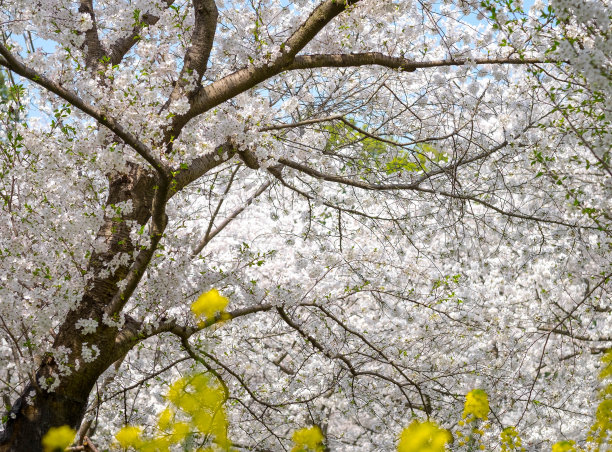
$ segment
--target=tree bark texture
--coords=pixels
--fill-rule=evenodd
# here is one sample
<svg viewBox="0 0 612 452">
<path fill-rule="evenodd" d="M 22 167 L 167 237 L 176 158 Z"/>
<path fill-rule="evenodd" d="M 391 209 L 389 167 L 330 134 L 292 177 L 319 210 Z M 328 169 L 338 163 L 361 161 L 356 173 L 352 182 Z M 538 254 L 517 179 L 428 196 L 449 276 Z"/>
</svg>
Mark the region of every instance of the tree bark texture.
<svg viewBox="0 0 612 452">
<path fill-rule="evenodd" d="M 54 350 L 63 347 L 70 351 L 67 364 L 70 368 L 68 375 L 62 375 L 62 368 L 51 354 L 44 356 L 36 375 L 36 381 L 31 381 L 11 409 L 5 429 L 0 438 L 0 452 L 34 452 L 42 450 L 41 440 L 50 428 L 65 425 L 77 429 L 84 416 L 90 393 L 101 374 L 125 354 L 133 344 L 120 340 L 124 332 L 137 330 L 134 320 L 127 318 L 122 329 L 104 324 L 103 319 L 105 309 L 118 291 L 117 283 L 125 277 L 137 252 L 130 238 L 130 230 L 127 221 L 135 221 L 141 226 L 146 224 L 150 217 L 156 182 L 155 174 L 131 163 L 127 172 L 109 176 L 109 195 L 106 203 L 107 207 L 122 202 L 132 200 L 133 210 L 129 213 L 117 217 L 111 209 L 107 209 L 103 225 L 98 232 L 98 239 L 105 243 L 105 250 L 91 256 L 87 270 L 96 275 L 86 288 L 78 306 L 70 311 L 59 329 L 54 342 Z M 103 271 L 118 253 L 127 253 L 130 257 L 129 262 L 109 274 Z M 94 333 L 86 334 L 76 328 L 76 322 L 82 318 L 98 320 L 98 328 Z M 85 343 L 90 347 L 94 344 L 99 350 L 99 355 L 92 362 L 85 362 L 80 354 Z M 58 377 L 60 382 L 52 391 L 45 390 L 43 384 L 52 385 Z"/>
</svg>

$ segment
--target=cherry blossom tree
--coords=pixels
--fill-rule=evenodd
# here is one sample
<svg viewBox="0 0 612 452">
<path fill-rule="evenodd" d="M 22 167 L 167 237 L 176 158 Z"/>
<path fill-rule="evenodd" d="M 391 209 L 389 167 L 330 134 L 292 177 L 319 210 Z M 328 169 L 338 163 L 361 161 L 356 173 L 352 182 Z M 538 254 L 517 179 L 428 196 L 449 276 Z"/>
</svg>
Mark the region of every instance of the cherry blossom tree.
<svg viewBox="0 0 612 452">
<path fill-rule="evenodd" d="M 41 438 L 50 428 L 67 425 L 104 446 L 123 424 L 150 425 L 162 409 L 168 384 L 193 369 L 217 376 L 228 392 L 227 414 L 233 446 L 250 450 L 285 450 L 297 429 L 318 425 L 331 450 L 391 450 L 409 421 L 432 417 L 447 428 L 460 417 L 466 392 L 479 388 L 489 394 L 490 430 L 480 439 L 484 444 L 509 425 L 518 429 L 528 450 L 544 450 L 560 439 L 585 437 L 595 409 L 599 358 L 612 345 L 611 270 L 611 3 L 607 0 L 537 2 L 529 9 L 512 0 L 364 0 L 234 1 L 0 0 L 0 65 L 4 68 L 1 101 L 0 392 L 6 408 L 0 451 L 41 451 Z M 198 318 L 190 306 L 213 288 L 230 303 Z"/>
</svg>

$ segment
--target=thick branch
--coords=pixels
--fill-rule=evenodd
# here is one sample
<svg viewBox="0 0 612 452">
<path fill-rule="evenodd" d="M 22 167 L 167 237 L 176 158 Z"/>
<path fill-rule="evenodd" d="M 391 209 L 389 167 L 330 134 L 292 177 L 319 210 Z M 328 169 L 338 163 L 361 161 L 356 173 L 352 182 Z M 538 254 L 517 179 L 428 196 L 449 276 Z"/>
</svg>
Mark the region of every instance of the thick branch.
<svg viewBox="0 0 612 452">
<path fill-rule="evenodd" d="M 140 325 L 142 328 L 126 330 L 122 334 L 120 347 L 125 348 L 129 350 L 134 344 L 150 337 L 163 333 L 171 333 L 177 336 L 189 338 L 196 333 L 216 324 L 244 316 L 259 312 L 263 312 L 271 310 L 274 306 L 270 304 L 262 304 L 233 310 L 222 315 L 219 314 L 212 318 L 200 323 L 195 327 L 178 325 L 175 318 L 161 323 L 157 327 L 146 328 Z"/>
<path fill-rule="evenodd" d="M 114 363 L 114 369 L 103 381 L 98 390 L 97 396 L 93 401 L 88 411 L 89 414 L 99 409 L 103 402 L 100 392 L 104 392 L 108 386 L 115 378 L 120 367 L 124 360 L 126 355 L 125 355 Z M 87 435 L 95 418 L 92 414 L 91 416 L 82 422 L 77 433 L 78 444 L 86 445 L 87 440 Z"/>
<path fill-rule="evenodd" d="M 265 80 L 285 71 L 329 67 L 356 67 L 370 65 L 376 65 L 399 70 L 405 72 L 411 72 L 421 68 L 430 68 L 452 66 L 462 66 L 468 64 L 499 64 L 522 65 L 550 62 L 542 58 L 497 58 L 455 59 L 424 61 L 419 61 L 386 55 L 378 52 L 369 52 L 357 54 L 322 54 L 294 56 L 289 64 L 281 64 L 284 60 L 281 56 L 275 64 L 271 64 L 263 68 L 249 67 L 241 69 L 206 87 L 198 93 L 189 112 L 177 119 L 176 123 L 182 125 L 195 116 L 255 86 Z"/>
<path fill-rule="evenodd" d="M 168 196 L 170 198 L 189 184 L 193 182 L 212 169 L 218 166 L 232 158 L 236 151 L 236 145 L 230 141 L 219 146 L 213 151 L 196 158 L 191 162 L 187 168 L 183 169 L 178 169 L 171 172 L 174 175 Z"/>
<path fill-rule="evenodd" d="M 135 136 L 121 126 L 117 120 L 104 114 L 101 110 L 84 102 L 77 94 L 64 88 L 57 83 L 49 79 L 32 69 L 27 67 L 13 56 L 7 48 L 0 44 L 0 55 L 5 58 L 0 58 L 0 65 L 35 83 L 60 97 L 89 116 L 94 119 L 99 123 L 105 126 L 143 157 L 154 168 L 162 175 L 166 176 L 169 172 L 166 166 L 159 158 L 154 155 L 150 149 Z"/>
<path fill-rule="evenodd" d="M 103 47 L 100 42 L 98 34 L 96 18 L 93 6 L 93 0 L 81 0 L 79 10 L 80 13 L 85 13 L 90 16 L 92 23 L 92 27 L 85 32 L 85 40 L 82 46 L 86 47 L 85 56 L 86 66 L 91 69 L 95 69 L 99 63 L 105 52 Z"/>
<path fill-rule="evenodd" d="M 191 45 L 186 52 L 182 69 L 177 82 L 169 99 L 170 103 L 184 94 L 191 94 L 182 92 L 190 80 L 189 79 L 195 77 L 195 85 L 199 86 L 206 69 L 213 44 L 217 24 L 218 10 L 214 0 L 193 0 L 195 20 L 194 30 L 191 39 Z"/>
<path fill-rule="evenodd" d="M 150 242 L 149 246 L 139 252 L 134 261 L 126 277 L 122 282 L 125 284 L 123 288 L 115 293 L 109 305 L 106 309 L 107 315 L 112 316 L 120 312 L 123 307 L 127 302 L 139 284 L 162 237 L 167 224 L 167 216 L 165 213 L 165 207 L 168 199 L 169 183 L 169 178 L 160 176 L 157 180 L 157 187 L 153 201 L 151 216 L 151 229 L 149 234 Z"/>
<path fill-rule="evenodd" d="M 468 64 L 502 64 L 519 65 L 543 63 L 548 61 L 542 58 L 496 58 L 456 59 L 437 60 L 427 61 L 417 61 L 405 58 L 389 56 L 378 52 L 368 52 L 366 53 L 344 54 L 324 54 L 304 55 L 296 56 L 292 64 L 287 67 L 286 70 L 308 69 L 330 67 L 354 67 L 370 65 L 376 65 L 398 70 L 404 72 L 414 72 L 416 69 L 425 68 L 452 66 L 462 66 Z"/>
<path fill-rule="evenodd" d="M 281 72 L 292 63 L 297 53 L 301 50 L 334 18 L 358 0 L 326 0 L 314 10 L 306 20 L 281 46 L 281 51 L 279 56 L 265 66 L 261 67 L 250 66 L 239 70 L 201 89 L 194 97 L 189 111 L 183 115 L 176 116 L 169 132 L 169 136 L 177 137 L 184 125 L 192 118 L 244 92 L 260 83 Z"/>
<path fill-rule="evenodd" d="M 590 342 L 612 342 L 612 335 L 608 336 L 592 337 L 573 333 L 570 331 L 559 328 L 539 327 L 538 330 L 546 332 L 550 332 L 561 335 L 569 337 L 576 340 Z"/>
</svg>

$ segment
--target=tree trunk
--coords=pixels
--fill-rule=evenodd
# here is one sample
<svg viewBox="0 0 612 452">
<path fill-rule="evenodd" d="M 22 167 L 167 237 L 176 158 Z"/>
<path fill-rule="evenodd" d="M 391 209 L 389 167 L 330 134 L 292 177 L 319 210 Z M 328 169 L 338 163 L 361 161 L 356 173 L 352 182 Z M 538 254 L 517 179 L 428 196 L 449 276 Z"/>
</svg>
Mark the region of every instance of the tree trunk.
<svg viewBox="0 0 612 452">
<path fill-rule="evenodd" d="M 125 277 L 136 254 L 134 247 L 130 240 L 130 232 L 126 220 L 136 221 L 140 225 L 146 224 L 150 217 L 156 177 L 138 165 L 130 164 L 128 173 L 109 177 L 109 194 L 106 206 L 132 200 L 133 211 L 120 217 L 108 209 L 105 221 L 98 233 L 98 239 L 105 241 L 106 249 L 102 252 L 92 254 L 87 270 L 95 276 L 86 288 L 79 305 L 68 313 L 57 333 L 54 343 L 54 350 L 64 347 L 69 350 L 68 361 L 60 366 L 50 354 L 46 355 L 36 374 L 36 381 L 31 381 L 11 409 L 4 431 L 0 436 L 0 452 L 42 452 L 41 440 L 50 428 L 65 425 L 77 429 L 83 419 L 90 393 L 102 373 L 128 352 L 131 347 L 116 339 L 127 330 L 131 332 L 138 329 L 137 323 L 128 318 L 121 331 L 116 327 L 103 324 L 103 316 L 106 308 L 118 290 L 117 283 Z M 131 257 L 128 263 L 109 275 L 104 271 L 107 265 L 119 253 L 128 253 Z M 90 334 L 84 334 L 74 326 L 79 319 L 95 319 L 98 323 L 97 331 Z M 99 355 L 92 362 L 85 362 L 81 356 L 82 346 L 86 343 L 88 347 L 95 345 L 99 350 Z M 73 370 L 67 374 L 64 370 L 67 364 Z M 55 387 L 51 390 L 45 390 L 50 385 Z"/>
<path fill-rule="evenodd" d="M 36 452 L 42 450 L 41 442 L 43 437 L 51 427 L 66 425 L 76 429 L 83 418 L 89 395 L 93 385 L 84 383 L 78 392 L 74 391 L 67 395 L 64 391 L 49 392 L 45 391 L 38 392 L 31 384 L 27 386 L 23 394 L 13 406 L 10 414 L 16 418 L 9 420 L 0 440 L 0 452 L 20 452 L 29 451 Z M 25 399 L 30 392 L 36 394 L 30 406 Z"/>
</svg>

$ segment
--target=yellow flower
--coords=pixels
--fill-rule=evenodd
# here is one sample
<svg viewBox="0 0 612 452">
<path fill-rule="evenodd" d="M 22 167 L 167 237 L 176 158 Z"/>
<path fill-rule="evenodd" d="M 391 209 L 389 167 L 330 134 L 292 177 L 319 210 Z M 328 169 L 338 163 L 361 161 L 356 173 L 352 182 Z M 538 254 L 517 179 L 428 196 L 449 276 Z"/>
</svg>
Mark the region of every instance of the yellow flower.
<svg viewBox="0 0 612 452">
<path fill-rule="evenodd" d="M 229 302 L 228 298 L 221 296 L 216 288 L 211 290 L 199 296 L 199 297 L 191 306 L 191 311 L 198 317 L 203 317 L 207 320 L 213 320 L 218 311 L 221 315 L 225 314 L 225 308 Z"/>
<path fill-rule="evenodd" d="M 126 426 L 115 435 L 119 445 L 125 449 L 132 449 L 138 452 L 168 452 L 179 446 L 188 447 L 192 437 L 204 438 L 207 443 L 215 445 L 204 449 L 200 448 L 197 451 L 230 450 L 231 442 L 227 436 L 228 432 L 228 425 L 226 413 L 223 405 L 227 401 L 223 384 L 203 373 L 188 375 L 179 379 L 172 384 L 166 396 L 169 405 L 160 414 L 157 421 L 158 433 L 153 435 L 144 435 L 141 427 Z"/>
<path fill-rule="evenodd" d="M 174 415 L 173 411 L 169 408 L 165 408 L 160 414 L 158 420 L 158 427 L 163 430 L 164 430 L 168 429 L 171 425 Z"/>
<path fill-rule="evenodd" d="M 173 425 L 172 440 L 175 443 L 179 443 L 185 439 L 191 432 L 191 428 L 189 424 L 185 422 L 178 422 Z"/>
<path fill-rule="evenodd" d="M 591 446 L 594 452 L 600 452 L 603 446 L 608 446 L 607 451 L 612 443 L 612 381 L 608 381 L 612 375 L 612 349 L 609 349 L 602 358 L 603 368 L 599 374 L 600 380 L 608 380 L 606 384 L 599 394 L 600 402 L 595 414 L 595 420 L 588 434 L 587 439 Z"/>
<path fill-rule="evenodd" d="M 140 435 L 142 431 L 140 427 L 132 426 L 126 426 L 121 429 L 115 436 L 121 447 L 126 449 L 130 447 L 137 448 L 141 442 Z"/>
<path fill-rule="evenodd" d="M 291 452 L 324 452 L 324 438 L 323 434 L 318 426 L 313 426 L 309 428 L 300 429 L 294 432 L 292 436 L 292 439 L 295 445 L 291 450 Z"/>
<path fill-rule="evenodd" d="M 76 431 L 66 425 L 59 427 L 51 427 L 42 439 L 42 444 L 45 452 L 51 452 L 62 451 L 72 444 L 76 435 Z"/>
<path fill-rule="evenodd" d="M 500 435 L 501 441 L 501 448 L 502 452 L 517 451 L 522 452 L 526 450 L 522 447 L 522 441 L 515 427 L 511 426 L 503 429 Z"/>
<path fill-rule="evenodd" d="M 400 440 L 398 446 L 398 452 L 444 452 L 446 449 L 446 444 L 452 442 L 452 436 L 449 431 L 441 428 L 434 422 L 430 421 L 421 422 L 415 419 L 407 428 L 403 430 L 400 436 Z"/>
<path fill-rule="evenodd" d="M 604 379 L 610 377 L 612 377 L 612 348 L 608 350 L 607 350 L 601 360 L 601 361 L 604 366 L 599 375 L 599 378 L 603 380 Z"/>
<path fill-rule="evenodd" d="M 479 389 L 474 389 L 467 394 L 463 413 L 463 419 L 467 418 L 469 422 L 477 419 L 488 420 L 489 405 L 487 393 L 483 390 Z"/>
<path fill-rule="evenodd" d="M 574 441 L 561 441 L 559 442 L 558 442 L 552 446 L 552 452 L 576 452 L 575 443 Z"/>
</svg>

